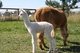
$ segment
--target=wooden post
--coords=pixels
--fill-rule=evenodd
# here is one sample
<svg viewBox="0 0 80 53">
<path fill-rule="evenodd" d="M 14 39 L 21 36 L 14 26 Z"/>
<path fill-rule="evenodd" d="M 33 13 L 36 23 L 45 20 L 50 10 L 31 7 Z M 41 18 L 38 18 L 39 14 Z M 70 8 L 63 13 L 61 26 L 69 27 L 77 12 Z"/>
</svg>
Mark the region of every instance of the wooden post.
<svg viewBox="0 0 80 53">
<path fill-rule="evenodd" d="M 19 16 L 19 8 L 18 10 L 18 14 Z M 18 21 L 20 17 L 18 16 Z"/>
<path fill-rule="evenodd" d="M 36 8 L 35 11 L 36 13 Z"/>
</svg>

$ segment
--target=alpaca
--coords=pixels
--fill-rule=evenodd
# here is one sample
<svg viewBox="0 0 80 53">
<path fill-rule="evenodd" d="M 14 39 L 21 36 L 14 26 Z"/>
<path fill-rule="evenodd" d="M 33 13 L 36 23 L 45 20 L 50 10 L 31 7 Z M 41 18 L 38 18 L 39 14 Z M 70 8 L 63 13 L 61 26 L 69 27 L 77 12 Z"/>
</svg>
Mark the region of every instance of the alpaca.
<svg viewBox="0 0 80 53">
<path fill-rule="evenodd" d="M 53 28 L 53 25 L 47 22 L 30 22 L 29 18 L 28 20 L 28 15 L 26 11 L 25 10 L 21 10 L 19 16 L 22 17 L 23 17 L 24 22 L 25 26 L 28 30 L 32 37 L 32 45 L 33 51 L 31 52 L 36 53 L 36 34 L 41 32 L 45 32 L 44 33 L 49 40 L 50 42 L 50 46 L 49 51 L 50 53 L 53 49 L 53 52 L 55 52 L 55 47 L 56 47 L 55 43 L 55 39 L 51 37 L 51 32 Z"/>
<path fill-rule="evenodd" d="M 65 14 L 62 10 L 56 9 L 52 7 L 43 7 L 39 9 L 38 9 L 34 15 L 35 21 L 38 22 L 45 21 L 51 23 L 54 27 L 53 31 L 52 29 L 53 36 L 52 37 L 54 38 L 56 34 L 55 32 L 56 28 L 60 28 L 60 30 L 63 41 L 64 46 L 68 45 L 66 43 L 66 42 L 68 35 L 68 34 L 67 30 L 68 32 L 67 27 L 67 19 Z M 47 47 L 44 42 L 44 37 L 43 39 L 44 35 L 43 37 L 44 33 L 45 32 L 42 32 L 38 34 L 38 45 L 42 51 L 44 48 L 42 48 L 42 44 L 46 49 Z"/>
</svg>

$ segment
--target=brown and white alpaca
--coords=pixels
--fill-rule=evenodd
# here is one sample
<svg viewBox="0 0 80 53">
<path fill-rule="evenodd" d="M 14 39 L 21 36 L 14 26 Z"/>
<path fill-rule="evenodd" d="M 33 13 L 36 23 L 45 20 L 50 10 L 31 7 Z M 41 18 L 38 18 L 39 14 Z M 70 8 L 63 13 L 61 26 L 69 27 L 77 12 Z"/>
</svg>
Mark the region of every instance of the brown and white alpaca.
<svg viewBox="0 0 80 53">
<path fill-rule="evenodd" d="M 66 45 L 67 45 L 66 42 L 68 35 L 68 34 L 67 30 L 68 32 L 67 27 L 67 19 L 65 13 L 61 10 L 50 7 L 43 7 L 39 9 L 38 9 L 35 14 L 34 17 L 36 22 L 46 21 L 51 23 L 52 25 L 53 23 L 54 29 L 52 30 L 53 36 L 52 36 L 54 39 L 55 33 L 56 28 L 60 28 L 61 35 L 63 40 L 63 44 Z M 40 49 L 44 50 L 44 48 L 42 48 L 42 46 L 43 44 L 45 48 L 46 47 L 47 49 L 47 47 L 44 42 L 44 37 L 43 39 L 44 32 L 40 33 L 38 35 L 38 45 L 40 48 Z"/>
</svg>

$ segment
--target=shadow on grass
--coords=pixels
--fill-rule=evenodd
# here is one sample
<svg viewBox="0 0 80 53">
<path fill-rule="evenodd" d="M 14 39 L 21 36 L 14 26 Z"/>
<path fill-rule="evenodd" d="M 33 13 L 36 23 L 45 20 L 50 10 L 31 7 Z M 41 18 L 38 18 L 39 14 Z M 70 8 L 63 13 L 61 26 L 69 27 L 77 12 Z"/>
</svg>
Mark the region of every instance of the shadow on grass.
<svg viewBox="0 0 80 53">
<path fill-rule="evenodd" d="M 68 48 L 64 48 L 66 47 L 61 48 L 57 48 L 57 52 L 55 53 L 65 53 L 63 52 L 70 53 L 80 53 L 80 46 L 71 46 Z M 48 52 L 50 50 L 45 50 L 46 52 L 42 52 L 40 53 L 44 53 Z"/>
<path fill-rule="evenodd" d="M 72 42 L 68 41 L 68 43 L 79 45 L 80 45 L 80 43 L 78 42 Z"/>
<path fill-rule="evenodd" d="M 80 53 L 80 43 L 78 42 L 74 42 L 66 41 L 72 45 L 62 46 L 64 45 L 56 45 L 61 47 L 56 49 L 59 50 L 56 52 L 61 53 L 65 53 L 63 52 L 70 53 Z"/>
<path fill-rule="evenodd" d="M 70 48 L 59 48 L 59 51 L 67 52 L 71 52 L 78 53 L 80 52 L 80 46 L 70 46 Z"/>
</svg>

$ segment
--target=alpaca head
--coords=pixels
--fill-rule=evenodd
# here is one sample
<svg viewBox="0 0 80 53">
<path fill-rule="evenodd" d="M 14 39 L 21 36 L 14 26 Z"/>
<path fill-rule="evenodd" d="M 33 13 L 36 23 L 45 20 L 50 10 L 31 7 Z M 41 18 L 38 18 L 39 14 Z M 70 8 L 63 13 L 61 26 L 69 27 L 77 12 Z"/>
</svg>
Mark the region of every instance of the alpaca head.
<svg viewBox="0 0 80 53">
<path fill-rule="evenodd" d="M 20 12 L 19 16 L 23 18 L 28 16 L 27 12 L 25 10 L 21 9 Z"/>
</svg>

